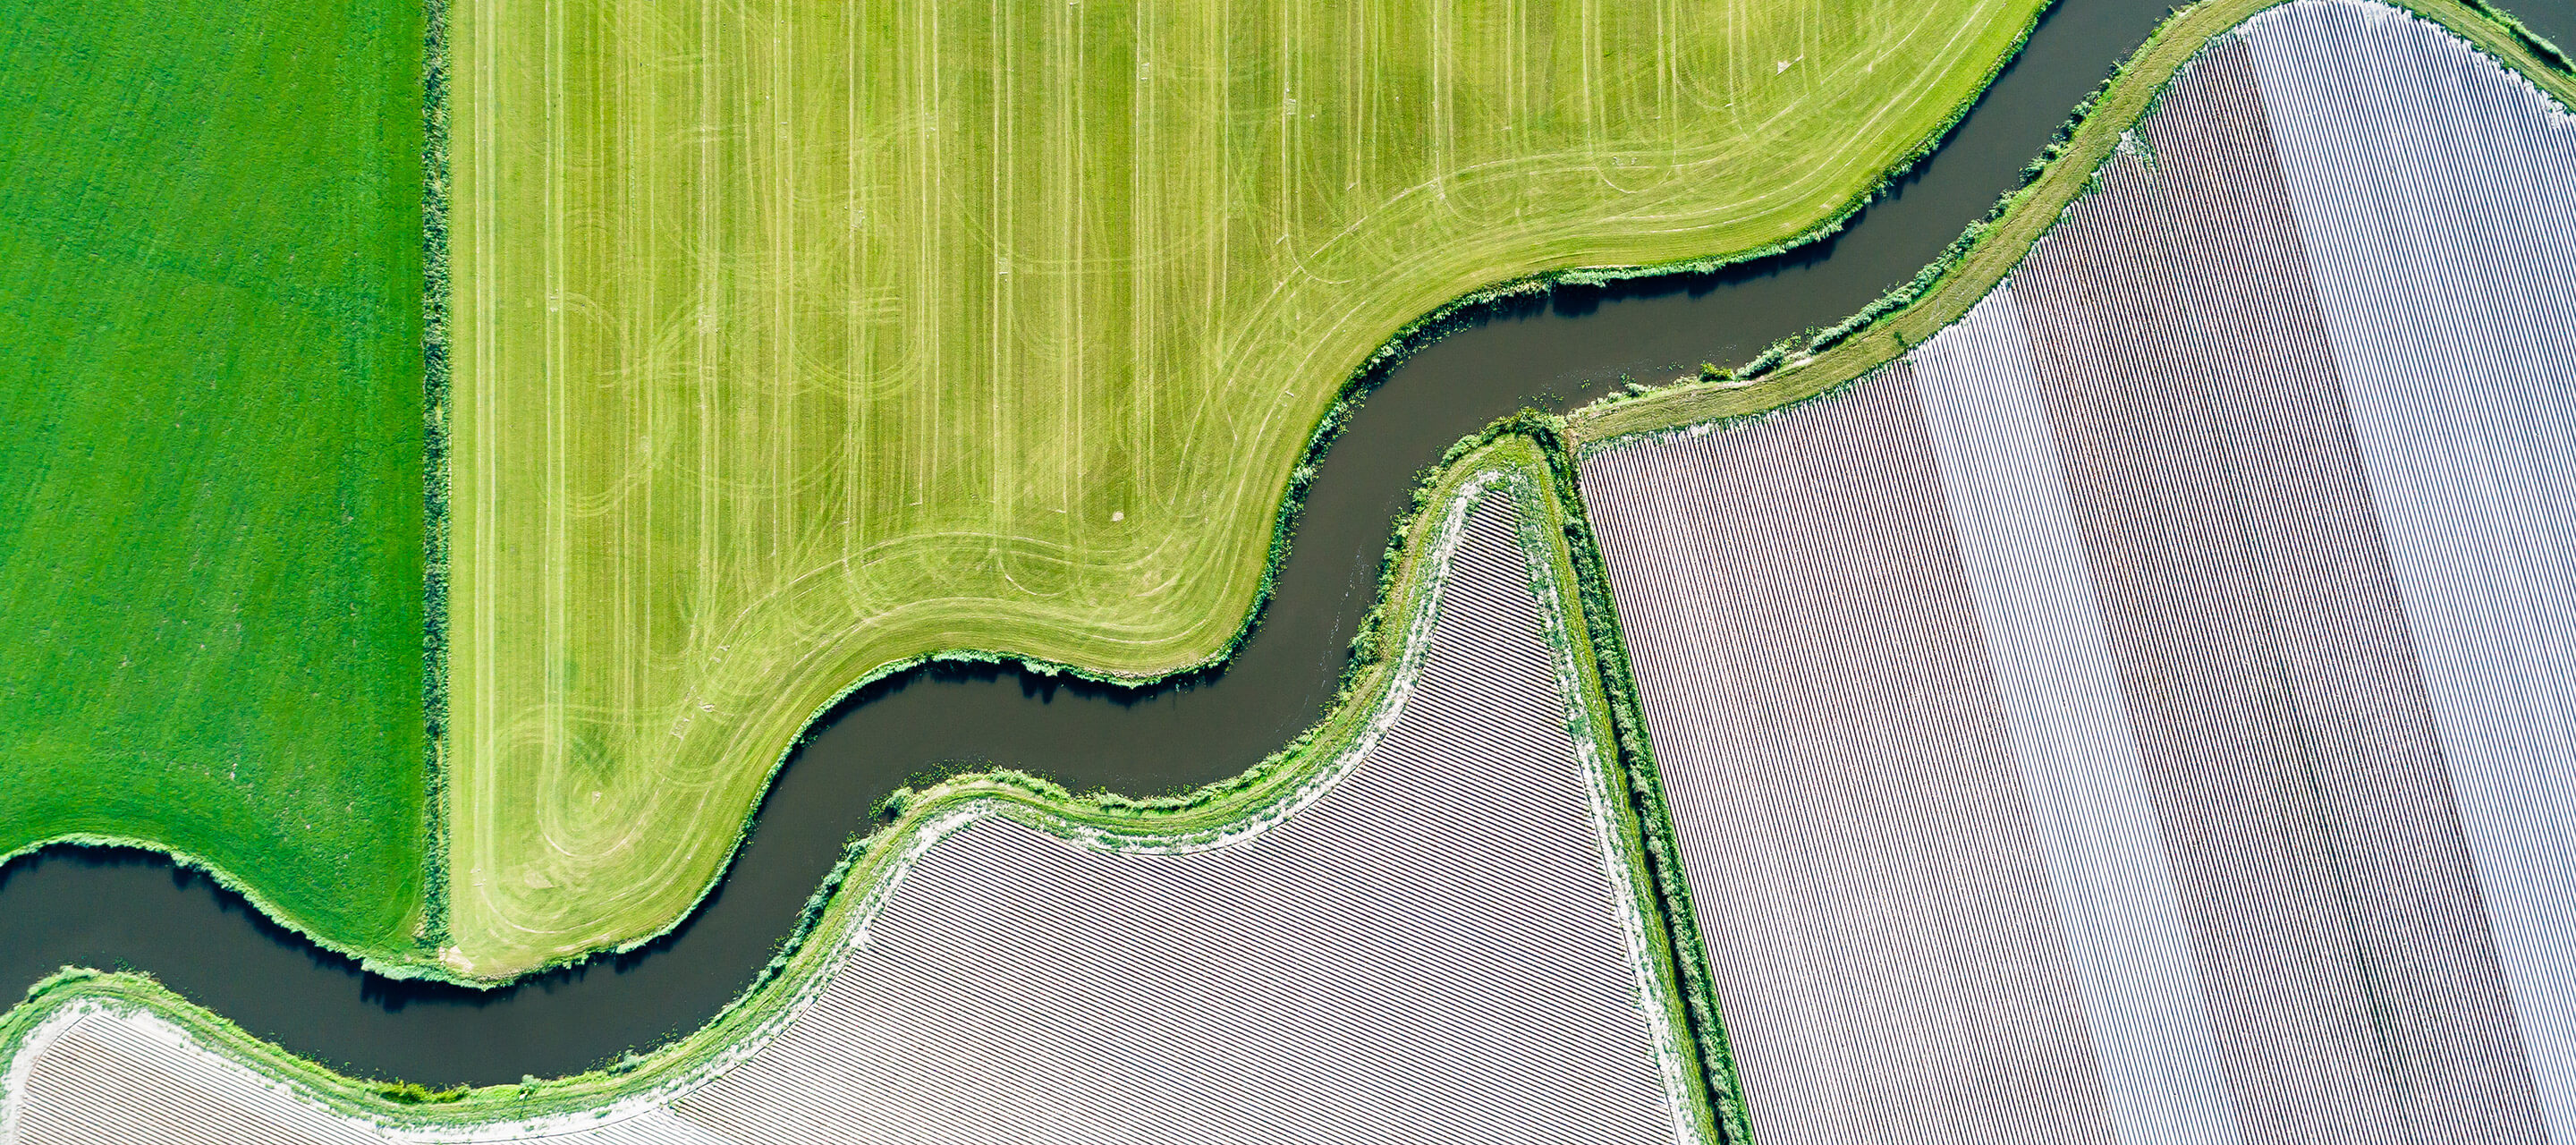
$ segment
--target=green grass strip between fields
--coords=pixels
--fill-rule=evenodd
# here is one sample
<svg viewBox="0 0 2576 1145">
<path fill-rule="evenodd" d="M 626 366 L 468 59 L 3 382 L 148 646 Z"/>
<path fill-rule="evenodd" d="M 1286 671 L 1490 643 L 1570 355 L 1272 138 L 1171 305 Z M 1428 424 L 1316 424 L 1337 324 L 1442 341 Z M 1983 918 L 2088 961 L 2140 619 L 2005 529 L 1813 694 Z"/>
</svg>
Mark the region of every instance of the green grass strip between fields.
<svg viewBox="0 0 2576 1145">
<path fill-rule="evenodd" d="M 455 13 L 454 380 L 449 972 L 489 979 L 644 941 L 675 924 L 717 878 L 781 753 L 822 709 L 863 681 L 926 657 L 1007 659 L 1134 682 L 1214 663 L 1241 639 L 1279 554 L 1277 524 L 1330 412 L 1369 364 L 1410 346 L 1409 321 L 1491 293 L 1770 251 L 1844 218 L 1967 108 L 2035 20 L 2041 0 L 1873 0 L 1397 7 L 1316 2 L 1026 5 L 913 0 L 867 10 L 805 0 L 700 7 L 579 2 L 551 5 L 466 4 Z"/>
<path fill-rule="evenodd" d="M 1987 219 L 1971 225 L 1940 261 L 1838 327 L 1781 343 L 1744 367 L 1705 376 L 1698 382 L 1608 397 L 1570 416 L 1570 429 L 1587 450 L 1626 436 L 1764 414 L 1833 391 L 1892 361 L 1957 320 L 1998 286 L 2074 200 L 2083 195 L 2132 127 L 2150 112 L 2166 86 L 2205 43 L 2282 0 L 2205 0 L 2179 11 L 2088 100 L 2030 171 L 2025 185 L 2002 198 Z M 2576 107 L 2576 67 L 2562 51 L 2505 14 L 2474 0 L 2384 0 L 2432 20 L 2530 81 L 2564 106 Z"/>
<path fill-rule="evenodd" d="M 1071 794 L 1025 775 L 966 777 L 901 801 L 890 824 L 862 842 L 816 897 L 784 951 L 745 995 L 706 1028 L 575 1077 L 441 1094 L 349 1079 L 268 1046 L 137 976 L 75 972 L 50 981 L 0 1020 L 0 1058 L 48 1015 L 86 999 L 151 1009 L 180 1024 L 214 1047 L 346 1113 L 427 1128 L 576 1112 L 636 1099 L 684 1081 L 726 1051 L 771 1029 L 798 995 L 817 986 L 832 956 L 831 936 L 869 904 L 920 825 L 969 803 L 998 800 L 1032 823 L 1161 834 L 1212 833 L 1280 799 L 1329 763 L 1381 709 L 1394 676 L 1405 668 L 1401 640 L 1420 623 L 1428 524 L 1472 476 L 1501 469 L 1522 475 L 1534 515 L 1556 526 L 1550 566 L 1581 608 L 1564 626 L 1597 736 L 1610 748 L 1631 797 L 1621 816 L 1639 886 L 1656 890 L 1664 940 L 1677 955 L 1658 969 L 1686 998 L 1706 1077 L 1703 1113 L 1730 1142 L 1750 1137 L 1653 771 L 1652 749 L 1639 716 L 1599 555 L 1573 487 L 1572 449 L 1597 447 L 1614 438 L 1773 410 L 1856 379 L 1957 318 L 2001 280 L 2057 218 L 2199 46 L 2277 0 L 2212 0 L 2182 11 L 2105 86 L 2027 184 L 1913 285 L 1821 345 L 1793 347 L 1770 360 L 1787 365 L 1747 383 L 1718 379 L 1596 405 L 1564 421 L 1528 414 L 1463 443 L 1423 485 L 1391 548 L 1378 606 L 1364 627 L 1358 659 L 1331 716 L 1258 770 L 1188 797 L 1143 801 Z M 2454 30 L 2565 102 L 2576 103 L 2576 79 L 2548 46 L 2489 13 L 2447 0 L 2407 0 L 2409 8 Z"/>
<path fill-rule="evenodd" d="M 1587 562 L 1596 563 L 1572 484 L 1572 462 L 1554 419 L 1533 416 L 1503 422 L 1458 447 L 1420 486 L 1382 576 L 1380 602 L 1356 645 L 1359 657 L 1330 718 L 1247 775 L 1184 797 L 1139 801 L 1104 795 L 1078 796 L 1034 777 L 1009 773 L 959 778 L 894 803 L 889 822 L 853 846 L 772 963 L 713 1023 L 660 1047 L 646 1047 L 573 1077 L 434 1092 L 406 1083 L 351 1078 L 268 1045 L 140 975 L 68 970 L 31 990 L 29 1000 L 0 1018 L 0 1062 L 11 1061 L 29 1033 L 70 1006 L 95 1005 L 146 1010 L 178 1024 L 212 1049 L 349 1116 L 421 1130 L 458 1129 L 533 1118 L 583 1115 L 613 1105 L 648 1102 L 703 1075 L 723 1058 L 773 1035 L 801 999 L 822 988 L 852 922 L 874 910 L 897 869 L 962 811 L 995 811 L 1034 828 L 1072 837 L 1086 833 L 1154 843 L 1211 839 L 1292 799 L 1350 758 L 1365 732 L 1391 718 L 1400 684 L 1419 671 L 1451 542 L 1473 503 L 1485 497 L 1511 497 L 1523 511 L 1525 545 L 1546 571 L 1535 579 L 1570 702 L 1607 773 L 1610 815 L 1650 951 L 1672 950 L 1633 795 L 1649 788 L 1624 772 L 1633 755 L 1617 741 L 1628 723 L 1612 709 L 1623 685 L 1602 679 L 1596 599 L 1580 591 Z M 1688 1031 L 1687 985 L 1674 964 L 1660 956 L 1649 967 L 1672 1029 Z M 1703 1133 L 1714 1135 L 1723 1116 L 1697 1070 L 1684 1068 L 1685 1100 Z"/>
</svg>

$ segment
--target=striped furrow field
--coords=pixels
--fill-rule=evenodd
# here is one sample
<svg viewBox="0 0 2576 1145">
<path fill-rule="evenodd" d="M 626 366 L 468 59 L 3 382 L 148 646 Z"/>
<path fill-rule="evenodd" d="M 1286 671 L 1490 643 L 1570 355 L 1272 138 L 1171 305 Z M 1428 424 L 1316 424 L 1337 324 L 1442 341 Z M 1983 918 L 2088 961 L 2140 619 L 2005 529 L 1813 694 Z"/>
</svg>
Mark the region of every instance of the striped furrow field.
<svg viewBox="0 0 2576 1145">
<path fill-rule="evenodd" d="M 2363 0 L 2294 0 L 2213 41 L 2050 236 L 1968 317 L 1839 396 L 1760 419 L 1629 443 L 1590 456 L 1583 470 L 1750 1121 L 1764 1145 L 1953 1140 L 2175 1142 L 2576 1142 L 2576 385 L 2576 116 L 2435 26 Z"/>
<path fill-rule="evenodd" d="M 1264 592 L 1286 521 L 1357 384 L 1476 299 L 1565 276 L 1757 254 L 1846 216 L 1968 106 L 2045 6 L 2040 0 L 1514 0 L 1510 4 L 1354 5 L 1339 0 L 1107 2 L 474 0 L 454 4 L 454 404 L 452 562 L 443 772 L 447 909 L 425 931 L 444 975 L 494 982 L 666 933 L 698 903 L 732 857 L 748 816 L 793 742 L 855 688 L 924 657 L 1010 658 L 1132 683 L 1212 666 L 1232 654 Z"/>
<path fill-rule="evenodd" d="M 443 1139 L 754 1144 L 823 1141 L 1541 1141 L 1599 1143 L 1697 1140 L 1706 1121 L 1669 976 L 1653 949 L 1633 837 L 1614 810 L 1592 702 L 1574 680 L 1553 575 L 1531 561 L 1515 477 L 1456 503 L 1448 572 L 1415 672 L 1341 765 L 1262 821 L 1190 841 L 1073 832 L 1024 808 L 975 803 L 940 824 L 852 925 L 843 961 L 763 1043 L 684 1085 L 587 1116 L 445 1134 Z M 84 1002 L 55 1015 L 12 1064 L 0 1139 L 19 1145 L 127 1142 L 344 1142 L 433 1138 L 343 1119 L 208 1053 L 163 1019 Z"/>
</svg>

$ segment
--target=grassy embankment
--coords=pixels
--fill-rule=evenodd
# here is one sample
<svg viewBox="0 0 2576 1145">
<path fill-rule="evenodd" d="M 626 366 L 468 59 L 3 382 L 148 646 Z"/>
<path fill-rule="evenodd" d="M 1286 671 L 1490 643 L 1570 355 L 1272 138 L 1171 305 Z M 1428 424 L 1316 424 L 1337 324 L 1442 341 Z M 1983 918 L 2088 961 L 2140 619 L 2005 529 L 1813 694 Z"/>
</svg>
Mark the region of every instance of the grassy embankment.
<svg viewBox="0 0 2576 1145">
<path fill-rule="evenodd" d="M 1563 419 L 1573 449 L 1582 451 L 1612 446 L 1617 439 L 1766 414 L 1831 392 L 1894 360 L 1960 318 L 1995 289 L 2082 194 L 2134 125 L 2152 112 L 2166 87 L 2207 41 L 2282 0 L 2208 0 L 2176 12 L 2077 113 L 2030 171 L 2024 186 L 2003 198 L 1987 219 L 1972 225 L 1940 260 L 1839 327 L 1783 342 L 1749 364 L 1696 382 L 1606 398 Z M 1691 901 L 1659 785 L 1649 782 L 1637 792 L 1643 834 L 1665 904 L 1677 967 L 1686 982 L 1717 1106 L 1731 1142 L 1751 1139 Z M 2564 106 L 2576 109 L 2576 67 L 2562 51 L 2495 9 L 2445 0 L 2383 0 L 2432 20 L 2530 81 Z M 1653 777 L 1657 768 L 1628 672 L 1614 605 L 1596 555 L 1585 570 L 1588 613 L 1609 627 L 1596 637 L 1630 775 Z M 1575 551 L 1597 555 L 1587 531 Z"/>
<path fill-rule="evenodd" d="M 250 894 L 272 916 L 334 947 L 374 958 L 413 958 L 424 892 L 421 21 L 417 6 L 372 1 L 293 5 L 192 0 L 127 8 L 33 0 L 0 16 L 0 454 L 0 857 L 51 841 L 130 842 L 174 852 Z"/>
<path fill-rule="evenodd" d="M 857 19 L 840 5 L 787 0 L 738 7 L 465 5 L 455 14 L 455 380 L 450 972 L 489 979 L 644 939 L 672 925 L 716 878 L 781 751 L 819 710 L 861 681 L 925 657 L 1000 654 L 1116 680 L 1144 680 L 1220 659 L 1240 636 L 1267 582 L 1281 504 L 1293 501 L 1318 427 L 1368 361 L 1402 348 L 1407 322 L 1559 268 L 1648 265 L 1764 252 L 1845 215 L 1964 109 L 2035 17 L 2037 0 L 1804 0 L 1719 10 L 1542 2 L 1491 13 L 1335 7 L 900 4 Z"/>
<path fill-rule="evenodd" d="M 1576 441 L 1597 443 L 1619 433 L 1644 432 L 1777 407 L 1858 375 L 1899 349 L 1948 324 L 1992 287 L 2052 222 L 2201 41 L 2268 4 L 2246 2 L 2187 9 L 2130 63 L 2027 187 L 2009 198 L 1995 219 L 1972 230 L 1955 257 L 1927 271 L 1920 287 L 1854 337 L 1753 386 L 1705 383 L 1585 410 L 1567 426 Z M 1319 753 L 1346 739 L 1384 693 L 1392 626 L 1373 620 L 1368 644 L 1378 655 L 1364 659 L 1335 715 L 1266 769 L 1191 801 L 1146 805 L 1072 798 L 1007 776 L 965 780 L 914 798 L 878 844 L 854 851 L 854 864 L 816 897 L 800 935 L 831 933 L 861 910 L 903 848 L 898 841 L 929 817 L 983 797 L 1001 798 L 1052 821 L 1175 832 L 1204 830 L 1253 811 L 1310 770 Z M 830 944 L 804 941 L 792 944 L 757 987 L 714 1024 L 656 1052 L 619 1062 L 610 1070 L 532 1087 L 501 1087 L 452 1096 L 437 1117 L 468 1119 L 580 1110 L 677 1082 L 727 1047 L 758 1037 L 817 976 Z M 115 999 L 168 1013 L 216 1045 L 347 1109 L 377 1116 L 405 1116 L 405 1104 L 389 1102 L 378 1088 L 342 1079 L 247 1038 L 231 1027 L 132 977 L 82 975 L 56 983 L 0 1022 L 0 1050 L 56 1008 L 86 997 Z M 1560 519 L 1574 543 L 1559 574 L 1581 590 L 1593 649 L 1581 660 L 1599 665 L 1605 717 L 1619 725 L 1619 757 L 1632 777 L 1650 771 L 1653 761 L 1625 685 L 1614 620 L 1577 508 Z M 1690 910 L 1670 861 L 1652 863 L 1677 929 L 1678 974 L 1701 980 L 1686 988 L 1724 1105 L 1731 1088 L 1698 945 L 1687 932 Z M 2534 57 L 2508 29 L 2458 5 L 2420 2 L 2413 6 L 2526 73 L 2563 101 L 2576 94 L 2576 82 Z M 1400 536 L 1381 607 L 1403 610 L 1419 599 L 1420 538 Z M 1633 780 L 1649 854 L 1671 846 L 1651 803 L 1652 788 Z M 1740 1127 L 1740 1110 L 1726 1109 L 1719 1118 Z M 1431 490 L 1453 489 L 1454 467 Z M 1532 471 L 1562 474 L 1561 458 Z M 1873 341 L 1887 353 L 1868 358 Z"/>
<path fill-rule="evenodd" d="M 995 812 L 1069 838 L 1103 838 L 1121 847 L 1205 841 L 1275 814 L 1349 761 L 1363 735 L 1392 719 L 1402 684 L 1419 671 L 1451 545 L 1475 498 L 1514 497 L 1525 515 L 1524 541 L 1545 569 L 1537 584 L 1578 734 L 1602 763 L 1605 804 L 1625 865 L 1624 879 L 1649 951 L 1667 951 L 1637 817 L 1624 793 L 1633 790 L 1594 638 L 1605 618 L 1592 616 L 1577 569 L 1587 559 L 1569 462 L 1552 420 L 1508 422 L 1462 446 L 1421 486 L 1383 575 L 1380 603 L 1363 630 L 1358 661 L 1332 716 L 1251 776 L 1189 798 L 1142 802 L 1074 795 L 1039 781 L 1007 774 L 958 779 L 908 798 L 888 826 L 859 846 L 813 904 L 793 940 L 746 995 L 706 1028 L 582 1076 L 433 1094 L 414 1087 L 354 1080 L 274 1048 L 139 976 L 79 971 L 56 977 L 0 1020 L 0 1062 L 10 1062 L 25 1035 L 68 1007 L 90 1004 L 147 1009 L 179 1024 L 207 1046 L 345 1114 L 435 1132 L 552 1116 L 584 1121 L 605 1108 L 651 1102 L 764 1041 L 827 979 L 849 930 L 873 913 L 893 874 L 964 814 Z M 1670 962 L 1658 957 L 1649 968 L 1670 1027 L 1684 1030 L 1683 985 Z M 1683 1067 L 1687 1098 L 1704 1132 L 1717 1118 L 1694 1069 Z"/>
<path fill-rule="evenodd" d="M 1971 226 L 1941 260 L 1851 320 L 1832 330 L 1782 343 L 1745 367 L 1643 394 L 1615 395 L 1571 415 L 1570 430 L 1588 447 L 1614 438 L 1764 413 L 1828 392 L 1895 359 L 1958 319 L 1996 287 L 2073 201 L 2089 189 L 2096 172 L 2121 144 L 2122 135 L 2148 112 L 2176 72 L 2209 40 L 2281 0 L 2205 0 L 2176 12 L 2077 114 L 2020 188 L 1998 203 L 1988 219 Z M 2434 21 L 2525 78 L 2565 106 L 2576 107 L 2576 67 L 2562 51 L 2507 16 L 2474 0 L 2381 0 Z"/>
</svg>

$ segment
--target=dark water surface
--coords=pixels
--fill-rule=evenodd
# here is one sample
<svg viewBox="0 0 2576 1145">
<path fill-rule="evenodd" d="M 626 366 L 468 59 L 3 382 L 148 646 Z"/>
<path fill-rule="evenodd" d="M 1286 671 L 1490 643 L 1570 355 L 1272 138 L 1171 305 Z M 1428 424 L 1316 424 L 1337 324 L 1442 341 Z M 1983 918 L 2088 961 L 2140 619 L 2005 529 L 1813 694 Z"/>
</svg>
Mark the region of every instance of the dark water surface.
<svg viewBox="0 0 2576 1145">
<path fill-rule="evenodd" d="M 1576 290 L 1486 313 L 1389 373 L 1324 460 L 1274 598 L 1238 659 L 1217 676 L 1143 693 L 1029 678 L 1009 670 L 926 668 L 846 702 L 785 770 L 760 811 L 755 832 L 720 887 L 676 933 L 647 949 L 490 991 L 382 980 L 281 930 L 229 893 L 140 852 L 51 851 L 0 868 L 0 991 L 13 992 L 65 963 L 144 970 L 258 1035 L 353 1072 L 438 1084 L 503 1082 L 574 1071 L 705 1023 L 752 978 L 854 831 L 893 787 L 998 763 L 1052 776 L 1072 787 L 1144 794 L 1185 789 L 1239 773 L 1317 720 L 1330 698 L 1358 618 L 1372 602 L 1378 559 L 1418 471 L 1486 422 L 1528 405 L 1561 410 L 1617 387 L 1623 374 L 1663 382 L 1703 361 L 1742 362 L 1782 335 L 1837 321 L 1916 272 L 2007 189 L 2073 107 L 2167 15 L 2166 0 L 2065 0 L 1941 151 L 1834 239 L 1726 273 Z M 2527 4 L 2526 22 L 2563 45 L 2576 43 L 2576 0 Z"/>
</svg>

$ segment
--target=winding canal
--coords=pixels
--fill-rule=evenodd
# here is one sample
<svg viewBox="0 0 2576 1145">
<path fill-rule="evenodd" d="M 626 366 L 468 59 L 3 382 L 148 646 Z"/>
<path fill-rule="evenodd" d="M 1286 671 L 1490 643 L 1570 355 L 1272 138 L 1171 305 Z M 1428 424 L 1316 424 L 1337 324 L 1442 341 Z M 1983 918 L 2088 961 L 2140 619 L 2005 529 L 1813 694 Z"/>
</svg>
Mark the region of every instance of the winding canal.
<svg viewBox="0 0 2576 1145">
<path fill-rule="evenodd" d="M 648 948 L 488 991 L 381 979 L 272 925 L 236 896 L 143 852 L 48 851 L 0 869 L 0 989 L 8 996 L 65 963 L 144 970 L 258 1035 L 353 1072 L 437 1084 L 507 1082 L 574 1071 L 707 1022 L 752 978 L 841 850 L 842 841 L 895 786 L 999 764 L 1049 775 L 1071 787 L 1148 794 L 1192 787 L 1241 772 L 1318 719 L 1331 696 L 1358 618 L 1372 602 L 1378 557 L 1417 472 L 1487 421 L 1526 406 L 1564 410 L 1633 378 L 1661 382 L 1703 361 L 1740 362 L 1784 334 L 1837 321 L 1917 271 L 2006 190 L 2064 117 L 2167 14 L 2168 0 L 2066 0 L 2046 18 L 2022 54 L 1939 151 L 1835 238 L 1728 272 L 1573 290 L 1488 311 L 1387 374 L 1325 458 L 1272 601 L 1239 657 L 1218 675 L 1141 694 L 987 668 L 921 669 L 846 701 L 783 772 L 725 882 L 677 932 Z M 2562 44 L 2576 45 L 2576 0 L 2518 4 L 2527 22 Z"/>
</svg>

